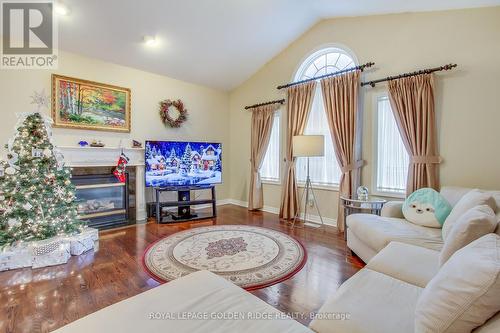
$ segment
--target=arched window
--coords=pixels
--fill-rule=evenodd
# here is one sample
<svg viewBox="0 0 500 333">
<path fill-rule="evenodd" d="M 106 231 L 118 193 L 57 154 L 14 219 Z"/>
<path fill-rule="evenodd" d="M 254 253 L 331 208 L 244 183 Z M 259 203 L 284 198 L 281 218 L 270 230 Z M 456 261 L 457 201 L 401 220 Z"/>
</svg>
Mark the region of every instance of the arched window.
<svg viewBox="0 0 500 333">
<path fill-rule="evenodd" d="M 304 134 L 307 135 L 323 135 L 325 140 L 325 155 L 322 157 L 314 157 L 310 158 L 310 174 L 312 183 L 316 185 L 329 187 L 334 186 L 338 186 L 340 182 L 341 171 L 337 161 L 329 127 L 324 107 L 321 85 L 318 83 L 315 93 L 311 110 L 308 119 Z M 356 62 L 353 57 L 346 51 L 342 49 L 334 47 L 328 47 L 315 52 L 304 61 L 299 68 L 295 76 L 295 81 L 298 81 L 316 77 L 356 66 Z M 299 183 L 305 183 L 306 177 L 306 158 L 297 158 L 296 168 L 297 178 Z"/>
</svg>

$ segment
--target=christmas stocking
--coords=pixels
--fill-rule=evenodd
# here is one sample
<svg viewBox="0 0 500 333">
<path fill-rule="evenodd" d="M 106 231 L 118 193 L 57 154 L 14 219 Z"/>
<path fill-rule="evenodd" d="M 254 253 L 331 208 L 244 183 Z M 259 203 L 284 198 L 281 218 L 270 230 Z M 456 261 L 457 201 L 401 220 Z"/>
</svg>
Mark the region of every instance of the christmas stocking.
<svg viewBox="0 0 500 333">
<path fill-rule="evenodd" d="M 125 169 L 126 171 L 126 165 L 127 163 L 128 165 L 129 159 L 124 153 L 122 153 L 119 158 L 117 164 L 113 173 L 120 182 L 124 183 L 126 180 Z"/>
</svg>

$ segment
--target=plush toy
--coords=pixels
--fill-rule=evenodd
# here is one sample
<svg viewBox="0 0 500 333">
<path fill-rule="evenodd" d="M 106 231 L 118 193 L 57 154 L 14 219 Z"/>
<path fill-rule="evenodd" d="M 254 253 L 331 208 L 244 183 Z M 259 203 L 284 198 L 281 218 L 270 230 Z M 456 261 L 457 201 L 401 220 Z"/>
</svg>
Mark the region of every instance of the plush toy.
<svg viewBox="0 0 500 333">
<path fill-rule="evenodd" d="M 452 209 L 451 205 L 448 202 L 440 193 L 430 188 L 422 188 L 412 193 L 405 201 L 403 207 L 403 214 L 408 221 L 416 224 L 428 227 L 441 228 L 445 220 L 450 213 Z"/>
</svg>

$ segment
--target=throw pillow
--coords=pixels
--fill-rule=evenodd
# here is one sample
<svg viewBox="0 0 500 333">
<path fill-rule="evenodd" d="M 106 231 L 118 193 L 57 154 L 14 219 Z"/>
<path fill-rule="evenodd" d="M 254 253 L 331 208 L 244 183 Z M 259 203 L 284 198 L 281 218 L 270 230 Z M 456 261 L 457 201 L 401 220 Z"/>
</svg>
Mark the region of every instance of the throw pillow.
<svg viewBox="0 0 500 333">
<path fill-rule="evenodd" d="M 477 206 L 483 205 L 487 205 L 495 211 L 496 209 L 496 204 L 494 199 L 492 195 L 488 193 L 476 189 L 470 191 L 462 197 L 454 207 L 449 215 L 446 219 L 443 226 L 442 235 L 445 241 L 454 223 L 466 212 L 470 209 Z"/>
<path fill-rule="evenodd" d="M 422 188 L 412 193 L 405 201 L 403 207 L 403 212 L 405 219 L 412 223 L 428 227 L 440 228 L 451 211 L 452 207 L 440 193 L 430 188 Z"/>
<path fill-rule="evenodd" d="M 478 239 L 454 253 L 424 289 L 417 303 L 415 313 L 415 332 L 420 333 L 467 333 L 480 326 L 500 310 L 500 236 L 491 233 Z"/>
<path fill-rule="evenodd" d="M 440 254 L 440 266 L 442 266 L 455 252 L 477 239 L 489 233 L 493 233 L 497 225 L 496 217 L 494 211 L 488 205 L 483 205 L 472 208 L 462 215 L 452 227 L 445 241 Z"/>
</svg>

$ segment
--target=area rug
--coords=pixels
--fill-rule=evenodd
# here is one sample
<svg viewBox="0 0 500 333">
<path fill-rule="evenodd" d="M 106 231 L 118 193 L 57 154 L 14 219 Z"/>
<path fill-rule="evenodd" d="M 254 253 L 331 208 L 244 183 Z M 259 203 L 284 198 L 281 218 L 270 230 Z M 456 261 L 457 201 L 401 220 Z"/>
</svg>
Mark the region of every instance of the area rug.
<svg viewBox="0 0 500 333">
<path fill-rule="evenodd" d="M 145 252 L 143 258 L 144 267 L 152 277 L 161 282 L 167 282 L 199 270 L 207 270 L 219 275 L 247 290 L 253 290 L 263 288 L 278 283 L 291 277 L 303 267 L 306 261 L 306 252 L 303 246 L 296 240 L 281 232 L 270 229 L 258 227 L 237 225 L 221 225 L 196 228 L 176 233 L 153 243 Z"/>
</svg>

